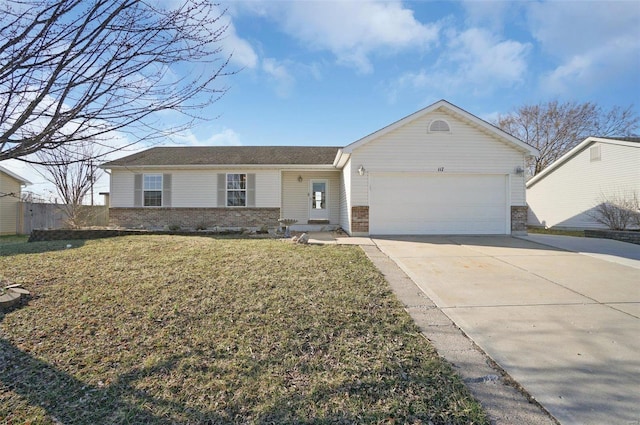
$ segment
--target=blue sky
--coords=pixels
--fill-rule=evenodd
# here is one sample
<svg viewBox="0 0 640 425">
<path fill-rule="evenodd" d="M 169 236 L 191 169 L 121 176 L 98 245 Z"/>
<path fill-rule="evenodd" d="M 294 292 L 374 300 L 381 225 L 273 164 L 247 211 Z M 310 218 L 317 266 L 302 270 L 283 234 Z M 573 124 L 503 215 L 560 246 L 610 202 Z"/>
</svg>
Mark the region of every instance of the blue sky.
<svg viewBox="0 0 640 425">
<path fill-rule="evenodd" d="M 228 4 L 228 14 L 232 25 L 227 33 L 226 48 L 234 53 L 233 65 L 243 67 L 242 71 L 228 80 L 230 91 L 213 108 L 221 117 L 193 130 L 198 143 L 261 145 L 265 144 L 302 145 L 345 145 L 442 98 L 486 119 L 490 119 L 519 105 L 555 99 L 562 101 L 593 101 L 606 107 L 635 105 L 635 110 L 640 112 L 640 2 L 430 2 L 376 2 L 363 0 L 323 2 L 254 1 Z"/>
<path fill-rule="evenodd" d="M 552 1 L 502 2 L 479 1 L 457 2 L 423 1 L 255 1 L 221 3 L 227 10 L 224 20 L 229 24 L 222 46 L 226 54 L 233 53 L 230 68 L 240 71 L 220 82 L 230 88 L 225 96 L 202 114 L 216 119 L 200 123 L 188 133 L 166 142 L 184 145 L 321 145 L 344 146 L 442 98 L 484 119 L 490 120 L 518 106 L 551 100 L 584 102 L 593 101 L 604 107 L 634 105 L 634 110 L 640 115 L 640 1 Z M 37 183 L 29 189 L 43 191 L 42 179 L 19 164 L 11 169 Z M 104 178 L 96 188 L 101 191 L 108 191 L 108 182 Z"/>
</svg>

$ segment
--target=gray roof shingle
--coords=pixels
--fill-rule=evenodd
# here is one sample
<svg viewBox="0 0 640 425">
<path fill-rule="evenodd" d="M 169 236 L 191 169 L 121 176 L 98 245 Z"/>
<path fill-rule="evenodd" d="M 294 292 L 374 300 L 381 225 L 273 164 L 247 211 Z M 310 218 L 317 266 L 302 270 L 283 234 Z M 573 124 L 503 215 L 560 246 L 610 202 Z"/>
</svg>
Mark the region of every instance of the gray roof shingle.
<svg viewBox="0 0 640 425">
<path fill-rule="evenodd" d="M 217 146 L 215 147 L 156 147 L 103 164 L 101 168 L 108 168 L 120 166 L 134 167 L 139 166 L 171 166 L 194 165 L 332 165 L 339 148 L 335 147 L 280 146 Z"/>
</svg>

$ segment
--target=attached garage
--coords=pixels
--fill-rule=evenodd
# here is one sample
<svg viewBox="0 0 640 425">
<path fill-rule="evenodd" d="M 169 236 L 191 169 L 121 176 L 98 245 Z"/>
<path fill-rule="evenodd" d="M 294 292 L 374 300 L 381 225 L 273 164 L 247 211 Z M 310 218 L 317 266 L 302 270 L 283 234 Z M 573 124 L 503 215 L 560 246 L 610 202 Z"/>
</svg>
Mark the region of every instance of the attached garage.
<svg viewBox="0 0 640 425">
<path fill-rule="evenodd" d="M 537 154 L 537 150 L 481 119 L 443 100 L 383 128 L 339 150 L 334 163 L 335 167 L 342 170 L 341 227 L 352 236 L 376 235 L 526 234 L 525 170 L 527 158 Z"/>
<path fill-rule="evenodd" d="M 434 173 L 371 173 L 370 178 L 369 233 L 375 235 L 442 234 L 507 234 L 511 233 L 508 197 L 508 176 L 496 174 L 456 174 L 446 175 Z"/>
</svg>

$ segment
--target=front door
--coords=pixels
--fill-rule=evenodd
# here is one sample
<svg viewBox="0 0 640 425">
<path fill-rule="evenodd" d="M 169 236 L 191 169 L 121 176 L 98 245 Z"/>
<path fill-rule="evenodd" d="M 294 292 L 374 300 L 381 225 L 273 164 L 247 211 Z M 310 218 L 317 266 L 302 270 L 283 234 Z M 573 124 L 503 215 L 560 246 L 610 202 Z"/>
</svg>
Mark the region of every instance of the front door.
<svg viewBox="0 0 640 425">
<path fill-rule="evenodd" d="M 311 194 L 310 199 L 310 220 L 328 220 L 329 216 L 328 213 L 327 196 L 328 182 L 325 180 L 311 180 L 310 183 Z"/>
</svg>

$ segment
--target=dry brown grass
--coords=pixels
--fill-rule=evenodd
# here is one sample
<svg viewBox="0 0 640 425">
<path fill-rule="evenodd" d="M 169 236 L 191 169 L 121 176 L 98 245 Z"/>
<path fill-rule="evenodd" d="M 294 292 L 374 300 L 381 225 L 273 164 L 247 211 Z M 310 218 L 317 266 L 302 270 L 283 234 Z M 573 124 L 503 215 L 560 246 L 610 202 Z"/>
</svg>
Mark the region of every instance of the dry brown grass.
<svg viewBox="0 0 640 425">
<path fill-rule="evenodd" d="M 21 283 L 35 295 L 26 306 L 0 315 L 0 423 L 87 424 L 116 423 L 414 423 L 457 424 L 488 423 L 484 413 L 448 365 L 440 359 L 390 291 L 388 285 L 359 248 L 338 246 L 301 246 L 278 241 L 166 236 L 136 236 L 90 241 L 4 244 L 0 258 L 0 280 Z"/>
</svg>

